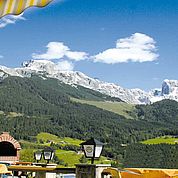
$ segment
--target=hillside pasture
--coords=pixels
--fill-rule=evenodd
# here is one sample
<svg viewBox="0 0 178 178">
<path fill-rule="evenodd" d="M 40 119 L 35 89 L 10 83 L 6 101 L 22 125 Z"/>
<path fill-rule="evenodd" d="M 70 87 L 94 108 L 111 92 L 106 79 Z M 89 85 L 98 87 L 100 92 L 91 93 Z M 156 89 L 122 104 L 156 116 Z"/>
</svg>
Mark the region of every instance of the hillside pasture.
<svg viewBox="0 0 178 178">
<path fill-rule="evenodd" d="M 161 143 L 170 144 L 174 144 L 178 143 L 178 138 L 177 138 L 170 136 L 162 136 L 164 137 L 160 137 L 146 140 L 140 143 L 147 144 L 163 144 Z"/>
<path fill-rule="evenodd" d="M 134 105 L 125 103 L 124 102 L 120 102 L 104 101 L 94 101 L 78 99 L 74 98 L 71 98 L 72 101 L 77 102 L 82 104 L 86 104 L 90 105 L 95 106 L 104 110 L 106 110 L 123 116 L 128 119 L 132 119 L 134 118 L 130 115 L 128 114 L 131 112 L 135 109 Z"/>
<path fill-rule="evenodd" d="M 51 143 L 49 142 L 57 143 L 64 146 L 65 145 L 72 145 L 79 146 L 79 145 L 82 141 L 80 140 L 68 137 L 59 137 L 55 135 L 48 133 L 42 132 L 38 134 L 37 137 L 36 136 L 38 142 L 43 141 L 41 142 L 47 143 L 47 142 Z"/>
</svg>

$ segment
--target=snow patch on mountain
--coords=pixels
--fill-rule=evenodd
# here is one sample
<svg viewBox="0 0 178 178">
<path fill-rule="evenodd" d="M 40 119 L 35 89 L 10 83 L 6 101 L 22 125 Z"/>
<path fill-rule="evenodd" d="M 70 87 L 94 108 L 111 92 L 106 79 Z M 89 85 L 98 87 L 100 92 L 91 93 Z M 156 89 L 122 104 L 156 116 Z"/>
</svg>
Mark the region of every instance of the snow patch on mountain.
<svg viewBox="0 0 178 178">
<path fill-rule="evenodd" d="M 10 75 L 13 76 L 18 76 L 23 77 L 19 74 L 18 73 L 16 70 L 12 68 L 13 69 L 9 68 L 8 68 L 4 66 L 0 66 L 0 70 L 4 72 L 5 75 L 5 73 Z"/>
<path fill-rule="evenodd" d="M 89 77 L 81 72 L 75 71 L 63 71 L 58 68 L 56 64 L 51 61 L 45 60 L 29 60 L 31 61 L 24 62 L 22 63 L 22 67 L 20 68 L 9 68 L 2 66 L 0 66 L 0 80 L 4 76 L 8 77 L 8 75 L 12 76 L 27 77 L 31 77 L 32 74 L 37 74 L 52 78 L 55 78 L 65 83 L 76 87 L 78 85 L 106 94 L 113 97 L 117 97 L 124 101 L 128 103 L 135 104 L 148 104 L 165 99 L 170 99 L 178 101 L 178 81 L 176 80 L 164 80 L 161 89 L 156 89 L 149 91 L 151 92 L 146 92 L 140 89 L 127 89 L 123 88 L 120 86 L 112 83 L 108 83 L 100 80 Z"/>
</svg>

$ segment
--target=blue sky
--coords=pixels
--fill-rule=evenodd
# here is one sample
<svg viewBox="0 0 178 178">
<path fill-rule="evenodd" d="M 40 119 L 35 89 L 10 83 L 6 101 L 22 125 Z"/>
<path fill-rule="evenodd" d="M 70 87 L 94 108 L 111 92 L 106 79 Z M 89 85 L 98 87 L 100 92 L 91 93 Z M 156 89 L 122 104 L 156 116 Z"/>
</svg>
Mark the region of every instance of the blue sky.
<svg viewBox="0 0 178 178">
<path fill-rule="evenodd" d="M 173 79 L 178 80 L 177 70 L 178 66 L 178 0 L 83 0 L 54 0 L 51 4 L 44 8 L 31 8 L 25 11 L 24 14 L 16 18 L 7 16 L 6 19 L 1 19 L 0 24 L 0 65 L 5 65 L 9 67 L 19 67 L 23 61 L 31 59 L 43 59 L 55 61 L 60 66 L 67 70 L 78 70 L 92 77 L 96 77 L 102 80 L 115 83 L 127 88 L 133 88 L 137 87 L 146 90 L 159 87 L 164 79 Z"/>
</svg>

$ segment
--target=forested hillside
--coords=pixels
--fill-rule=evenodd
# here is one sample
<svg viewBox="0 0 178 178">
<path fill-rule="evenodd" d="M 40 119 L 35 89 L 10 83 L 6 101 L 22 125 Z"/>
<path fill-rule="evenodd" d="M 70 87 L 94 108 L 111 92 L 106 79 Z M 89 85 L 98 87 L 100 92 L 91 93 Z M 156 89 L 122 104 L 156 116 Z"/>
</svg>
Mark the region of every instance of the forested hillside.
<svg viewBox="0 0 178 178">
<path fill-rule="evenodd" d="M 167 100 L 159 102 L 149 106 L 136 106 L 135 110 L 128 112 L 136 119 L 127 119 L 120 115 L 90 105 L 78 103 L 71 100 L 70 97 L 100 101 L 121 101 L 118 99 L 109 97 L 82 87 L 78 88 L 69 86 L 59 82 L 58 80 L 52 79 L 44 79 L 38 76 L 34 76 L 30 78 L 9 77 L 0 82 L 0 88 L 0 132 L 9 131 L 16 139 L 33 140 L 34 136 L 41 132 L 47 132 L 62 137 L 66 136 L 83 140 L 94 137 L 107 144 L 104 150 L 105 155 L 116 159 L 118 155 L 124 155 L 124 150 L 121 146 L 121 144 L 127 144 L 127 145 L 151 138 L 163 135 L 178 135 L 177 121 L 178 117 L 178 103 L 176 102 Z M 17 113 L 13 116 L 9 113 L 11 112 Z"/>
<path fill-rule="evenodd" d="M 150 145 L 138 144 L 133 144 L 131 145 L 130 145 L 126 148 L 124 158 L 124 166 L 127 167 L 137 167 L 156 168 L 163 168 L 167 169 L 172 168 L 178 168 L 178 144 L 173 145 L 165 144 Z"/>
<path fill-rule="evenodd" d="M 147 106 L 141 105 L 137 105 L 136 107 L 137 111 L 136 109 L 137 116 L 141 119 L 149 121 L 163 122 L 172 123 L 176 123 L 177 125 L 178 119 L 178 102 L 171 100 L 162 100 L 161 102 L 157 102 L 152 104 L 153 105 L 145 105 Z"/>
</svg>

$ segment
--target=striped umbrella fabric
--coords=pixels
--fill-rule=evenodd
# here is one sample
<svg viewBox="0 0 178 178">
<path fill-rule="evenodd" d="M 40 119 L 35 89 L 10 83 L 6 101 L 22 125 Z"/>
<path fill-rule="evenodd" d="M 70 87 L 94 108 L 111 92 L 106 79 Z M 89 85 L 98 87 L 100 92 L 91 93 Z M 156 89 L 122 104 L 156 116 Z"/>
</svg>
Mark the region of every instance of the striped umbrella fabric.
<svg viewBox="0 0 178 178">
<path fill-rule="evenodd" d="M 43 7 L 50 3 L 53 0 L 0 0 L 0 18 L 8 14 L 17 15 L 19 15 L 21 13 L 27 8 L 32 6 Z"/>
</svg>

